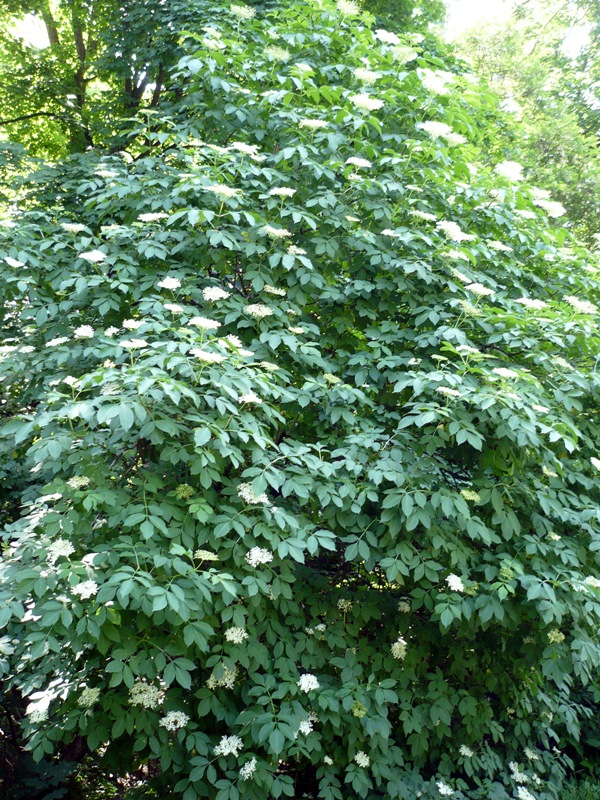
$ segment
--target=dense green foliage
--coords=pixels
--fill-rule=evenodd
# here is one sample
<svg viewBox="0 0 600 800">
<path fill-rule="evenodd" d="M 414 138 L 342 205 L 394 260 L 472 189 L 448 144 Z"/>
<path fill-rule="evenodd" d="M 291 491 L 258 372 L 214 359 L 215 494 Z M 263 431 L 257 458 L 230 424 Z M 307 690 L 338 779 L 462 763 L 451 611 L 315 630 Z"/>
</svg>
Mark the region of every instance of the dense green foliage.
<svg viewBox="0 0 600 800">
<path fill-rule="evenodd" d="M 245 6 L 196 5 L 210 25 L 179 36 L 181 57 L 166 85 L 163 111 L 142 112 L 101 148 L 42 165 L 16 188 L 18 203 L 0 219 L 2 462 L 21 465 L 8 476 L 0 598 L 5 689 L 26 699 L 22 731 L 35 760 L 77 760 L 92 750 L 113 775 L 147 764 L 158 792 L 186 800 L 282 797 L 439 798 L 553 800 L 580 750 L 579 735 L 594 702 L 600 604 L 597 420 L 600 286 L 595 258 L 551 221 L 561 211 L 510 162 L 481 167 L 477 144 L 496 103 L 429 50 L 421 36 L 379 30 L 347 0 L 323 1 L 254 16 Z"/>
</svg>

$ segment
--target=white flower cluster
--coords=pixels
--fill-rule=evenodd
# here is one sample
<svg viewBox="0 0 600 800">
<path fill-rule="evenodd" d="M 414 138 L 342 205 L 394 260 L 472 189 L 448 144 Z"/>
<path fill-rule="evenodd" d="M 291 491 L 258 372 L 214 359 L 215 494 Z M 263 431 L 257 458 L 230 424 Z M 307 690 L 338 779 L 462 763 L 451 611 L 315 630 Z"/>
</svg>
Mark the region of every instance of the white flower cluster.
<svg viewBox="0 0 600 800">
<path fill-rule="evenodd" d="M 248 404 L 256 404 L 260 405 L 263 401 L 253 390 L 249 390 L 247 393 L 238 397 L 238 402 Z"/>
<path fill-rule="evenodd" d="M 192 317 L 187 324 L 195 326 L 202 330 L 215 330 L 221 327 L 221 323 L 215 320 L 210 319 L 205 317 Z"/>
<path fill-rule="evenodd" d="M 194 552 L 193 557 L 198 560 L 203 561 L 219 561 L 219 556 L 213 552 L 203 549 L 199 549 Z"/>
<path fill-rule="evenodd" d="M 345 163 L 354 166 L 358 168 L 368 168 L 372 166 L 372 162 L 366 159 L 357 157 L 349 157 Z"/>
<path fill-rule="evenodd" d="M 407 643 L 405 639 L 400 635 L 397 640 L 397 641 L 392 644 L 391 649 L 391 653 L 393 658 L 399 660 L 404 660 L 407 650 Z"/>
<path fill-rule="evenodd" d="M 350 102 L 357 108 L 361 110 L 372 111 L 378 110 L 382 108 L 384 104 L 382 100 L 373 97 L 365 93 L 358 93 L 360 94 L 353 95 L 349 97 Z"/>
<path fill-rule="evenodd" d="M 574 296 L 565 296 L 563 299 L 569 304 L 577 311 L 584 314 L 597 314 L 598 310 L 596 306 L 588 301 L 582 300 Z"/>
<path fill-rule="evenodd" d="M 69 487 L 75 490 L 81 489 L 85 488 L 90 485 L 90 478 L 83 476 L 74 476 L 66 482 Z M 62 382 L 67 382 L 68 380 L 67 378 Z"/>
<path fill-rule="evenodd" d="M 449 84 L 453 83 L 455 76 L 452 74 L 441 70 L 419 69 L 417 73 L 425 90 L 431 94 L 438 95 L 446 95 L 449 91 Z"/>
<path fill-rule="evenodd" d="M 452 221 L 439 221 L 436 226 L 436 229 L 442 231 L 447 238 L 455 242 L 470 241 L 474 240 L 476 237 L 471 234 L 467 234 L 463 232 L 458 224 Z"/>
<path fill-rule="evenodd" d="M 238 496 L 246 503 L 249 505 L 255 505 L 262 504 L 269 505 L 269 499 L 266 493 L 256 494 L 253 489 L 251 483 L 241 483 L 238 487 L 237 492 Z"/>
<path fill-rule="evenodd" d="M 181 282 L 179 279 L 172 277 L 168 276 L 163 279 L 157 283 L 158 288 L 172 289 L 170 290 L 176 289 L 181 287 Z"/>
<path fill-rule="evenodd" d="M 338 600 L 337 605 L 338 609 L 344 613 L 350 612 L 353 606 L 353 602 L 348 599 L 342 598 Z"/>
<path fill-rule="evenodd" d="M 536 800 L 535 796 L 530 793 L 526 788 L 521 786 L 517 788 L 517 796 L 519 800 Z"/>
<path fill-rule="evenodd" d="M 89 580 L 81 583 L 76 586 L 72 589 L 72 594 L 79 596 L 82 600 L 94 596 L 98 593 L 99 588 L 97 583 L 93 580 Z"/>
<path fill-rule="evenodd" d="M 466 745 L 462 744 L 459 749 L 459 751 L 460 755 L 465 756 L 463 757 L 469 758 L 473 756 L 474 755 L 474 751 Z"/>
<path fill-rule="evenodd" d="M 519 373 L 514 370 L 502 367 L 494 368 L 493 367 L 492 372 L 502 378 L 509 380 L 514 380 L 519 378 Z"/>
<path fill-rule="evenodd" d="M 270 563 L 273 559 L 273 554 L 270 550 L 258 547 L 254 547 L 246 554 L 245 558 L 246 562 L 252 567 L 256 567 L 261 564 L 265 564 Z M 268 504 L 268 497 L 267 502 Z"/>
<path fill-rule="evenodd" d="M 451 574 L 446 577 L 446 582 L 451 590 L 457 592 L 463 592 L 465 589 L 464 583 L 460 577 L 454 574 Z"/>
<path fill-rule="evenodd" d="M 138 220 L 142 222 L 153 222 L 169 218 L 169 214 L 164 212 L 151 212 L 149 213 L 143 213 L 138 216 Z"/>
<path fill-rule="evenodd" d="M 122 322 L 122 327 L 126 329 L 135 330 L 144 325 L 144 321 L 142 320 L 127 319 Z"/>
<path fill-rule="evenodd" d="M 509 252 L 513 252 L 513 248 L 499 241 L 493 240 L 489 240 L 485 242 L 489 247 L 497 251 Z"/>
<path fill-rule="evenodd" d="M 230 6 L 230 12 L 239 18 L 247 20 L 254 18 L 256 14 L 256 9 L 250 6 L 234 4 Z"/>
<path fill-rule="evenodd" d="M 460 397 L 461 395 L 459 391 L 455 389 L 448 387 L 444 386 L 436 387 L 435 391 L 449 398 L 456 397 Z"/>
<path fill-rule="evenodd" d="M 438 791 L 441 796 L 450 796 L 454 794 L 454 790 L 448 785 L 441 781 L 437 781 L 436 784 Z"/>
<path fill-rule="evenodd" d="M 465 287 L 466 289 L 479 297 L 493 296 L 495 294 L 494 290 L 479 283 L 471 283 Z"/>
<path fill-rule="evenodd" d="M 123 348 L 132 350 L 135 349 L 140 349 L 148 346 L 148 341 L 141 339 L 134 338 L 129 340 L 123 340 L 119 342 L 119 346 Z"/>
<path fill-rule="evenodd" d="M 521 298 L 515 299 L 515 302 L 520 304 L 527 308 L 534 310 L 541 310 L 547 306 L 547 303 L 541 300 L 533 298 L 523 297 Z"/>
<path fill-rule="evenodd" d="M 254 756 L 250 761 L 243 765 L 239 772 L 239 778 L 243 781 L 251 779 L 256 771 L 257 765 L 257 761 Z"/>
<path fill-rule="evenodd" d="M 60 223 L 61 226 L 65 231 L 73 233 L 78 233 L 86 230 L 86 226 L 84 224 L 76 223 Z"/>
<path fill-rule="evenodd" d="M 230 293 L 216 286 L 212 286 L 210 287 L 206 287 L 202 290 L 202 294 L 205 301 L 210 302 L 215 302 L 226 299 L 230 297 Z"/>
<path fill-rule="evenodd" d="M 162 701 L 164 694 L 162 690 L 154 686 L 143 681 L 136 681 L 129 691 L 129 702 L 133 705 L 141 706 L 150 709 L 156 708 Z M 179 712 L 169 712 L 172 713 L 181 713 Z"/>
<path fill-rule="evenodd" d="M 223 736 L 218 744 L 213 751 L 215 755 L 220 756 L 234 755 L 236 758 L 243 747 L 243 741 L 239 736 L 235 735 L 233 736 Z"/>
<path fill-rule="evenodd" d="M 101 262 L 106 259 L 107 255 L 103 252 L 99 250 L 95 249 L 89 252 L 79 253 L 78 257 L 91 263 L 97 263 Z"/>
<path fill-rule="evenodd" d="M 207 363 L 220 363 L 226 360 L 226 356 L 216 353 L 212 352 L 208 352 L 200 348 L 192 348 L 189 350 L 189 354 L 192 355 L 200 361 Z"/>
<path fill-rule="evenodd" d="M 367 768 L 370 764 L 370 759 L 368 755 L 363 751 L 358 751 L 354 757 L 354 760 L 357 765 L 362 768 Z"/>
<path fill-rule="evenodd" d="M 387 31 L 383 29 L 379 29 L 374 32 L 374 37 L 383 43 L 387 44 L 396 45 L 400 45 L 400 40 L 397 35 L 391 32 Z"/>
<path fill-rule="evenodd" d="M 344 15 L 351 16 L 358 15 L 361 11 L 360 6 L 352 0 L 336 0 L 336 7 L 339 12 Z"/>
<path fill-rule="evenodd" d="M 225 631 L 225 638 L 226 640 L 235 644 L 241 644 L 244 640 L 248 638 L 248 634 L 245 628 L 234 626 Z"/>
<path fill-rule="evenodd" d="M 525 783 L 529 782 L 530 778 L 527 774 L 519 770 L 519 765 L 515 762 L 509 762 L 509 768 L 511 772 L 511 778 L 517 783 Z"/>
<path fill-rule="evenodd" d="M 83 690 L 77 702 L 78 705 L 83 708 L 90 708 L 99 700 L 101 692 L 99 688 L 93 688 L 87 687 L 83 689 Z"/>
<path fill-rule="evenodd" d="M 216 667 L 213 671 L 206 682 L 206 687 L 213 691 L 217 688 L 221 688 L 232 689 L 234 686 L 237 678 L 238 672 L 237 668 L 230 669 L 223 665 L 221 665 L 221 676 L 217 678 L 216 675 Z"/>
<path fill-rule="evenodd" d="M 74 336 L 78 338 L 92 338 L 94 335 L 94 330 L 91 326 L 87 325 L 83 325 L 78 327 L 74 331 Z"/>
<path fill-rule="evenodd" d="M 60 557 L 68 557 L 76 551 L 72 543 L 67 540 L 61 539 L 59 538 L 48 546 L 47 551 L 47 560 L 52 564 Z"/>
<path fill-rule="evenodd" d="M 273 239 L 282 239 L 291 237 L 292 235 L 290 231 L 284 228 L 277 228 L 268 224 L 260 228 L 260 233 Z"/>
<path fill-rule="evenodd" d="M 353 72 L 354 76 L 361 82 L 367 84 L 373 84 L 382 77 L 381 73 L 377 72 L 364 68 L 358 67 Z"/>
<path fill-rule="evenodd" d="M 275 187 L 269 190 L 269 195 L 273 196 L 288 197 L 292 197 L 296 193 L 295 189 L 287 187 Z"/>
<path fill-rule="evenodd" d="M 182 712 L 178 711 L 170 711 L 159 721 L 159 725 L 170 731 L 174 731 L 178 729 L 186 726 L 189 721 L 189 716 Z"/>
<path fill-rule="evenodd" d="M 316 119 L 301 119 L 298 124 L 300 128 L 307 128 L 312 130 L 316 130 L 321 129 L 328 127 L 329 123 L 328 121 Z"/>
<path fill-rule="evenodd" d="M 236 197 L 241 194 L 241 190 L 222 184 L 215 184 L 213 185 L 203 186 L 204 191 L 210 192 L 218 196 L 222 199 L 226 199 Z"/>
<path fill-rule="evenodd" d="M 284 63 L 288 61 L 291 57 L 290 51 L 285 48 L 276 45 L 272 45 L 265 48 L 264 52 L 267 57 L 275 61 L 279 61 Z"/>
<path fill-rule="evenodd" d="M 45 344 L 46 347 L 50 347 L 57 346 L 61 345 L 69 341 L 69 337 L 60 336 L 62 337 L 57 337 L 49 341 Z"/>
<path fill-rule="evenodd" d="M 505 161 L 495 166 L 495 172 L 502 177 L 503 177 L 512 182 L 517 182 L 523 180 L 522 170 L 523 172 L 523 166 L 516 162 L 512 161 Z"/>
<path fill-rule="evenodd" d="M 299 680 L 297 681 L 297 685 L 302 692 L 309 693 L 310 691 L 319 689 L 320 685 L 315 675 L 307 673 L 300 676 Z"/>
<path fill-rule="evenodd" d="M 597 578 L 593 576 L 589 576 L 584 579 L 583 583 L 587 586 L 589 586 L 596 589 L 600 589 L 600 580 Z"/>
<path fill-rule="evenodd" d="M 285 289 L 268 284 L 263 287 L 263 291 L 269 294 L 282 297 L 286 295 L 287 293 Z"/>
</svg>

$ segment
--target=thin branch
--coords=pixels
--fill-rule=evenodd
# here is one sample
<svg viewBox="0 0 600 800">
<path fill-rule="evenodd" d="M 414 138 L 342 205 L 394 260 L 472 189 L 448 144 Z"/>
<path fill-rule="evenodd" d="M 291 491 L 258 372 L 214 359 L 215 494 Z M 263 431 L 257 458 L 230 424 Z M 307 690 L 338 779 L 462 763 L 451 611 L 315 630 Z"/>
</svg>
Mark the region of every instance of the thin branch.
<svg viewBox="0 0 600 800">
<path fill-rule="evenodd" d="M 14 123 L 30 119 L 37 117 L 48 117 L 53 118 L 64 119 L 66 115 L 57 113 L 47 112 L 34 112 L 29 114 L 24 115 L 14 118 L 10 119 L 0 120 L 0 126 Z"/>
</svg>

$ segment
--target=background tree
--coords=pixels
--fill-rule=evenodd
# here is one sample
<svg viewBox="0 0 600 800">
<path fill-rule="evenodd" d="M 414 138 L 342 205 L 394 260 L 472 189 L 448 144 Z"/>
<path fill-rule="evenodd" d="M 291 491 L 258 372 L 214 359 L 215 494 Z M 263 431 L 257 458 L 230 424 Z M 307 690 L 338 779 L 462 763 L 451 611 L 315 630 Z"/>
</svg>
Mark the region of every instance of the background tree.
<svg viewBox="0 0 600 800">
<path fill-rule="evenodd" d="M 589 243 L 593 245 L 600 212 L 600 159 L 598 152 L 600 74 L 599 31 L 600 22 L 597 5 L 584 2 L 565 3 L 554 0 L 530 0 L 515 6 L 511 24 L 501 29 L 488 28 L 468 33 L 461 44 L 462 52 L 472 65 L 476 74 L 486 79 L 505 101 L 506 108 L 514 108 L 515 124 L 505 117 L 493 135 L 492 152 L 508 154 L 527 166 L 532 181 L 549 190 L 565 206 L 572 230 Z"/>
</svg>

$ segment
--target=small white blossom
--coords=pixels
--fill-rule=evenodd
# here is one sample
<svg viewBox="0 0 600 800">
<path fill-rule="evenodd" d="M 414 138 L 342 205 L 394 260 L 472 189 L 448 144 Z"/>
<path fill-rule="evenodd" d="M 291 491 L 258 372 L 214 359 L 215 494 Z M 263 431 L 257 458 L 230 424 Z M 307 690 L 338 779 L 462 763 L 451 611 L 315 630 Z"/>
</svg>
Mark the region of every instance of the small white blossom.
<svg viewBox="0 0 600 800">
<path fill-rule="evenodd" d="M 235 736 L 223 736 L 218 744 L 213 751 L 216 756 L 226 756 L 231 754 L 237 757 L 242 749 L 243 747 L 243 741 L 239 736 L 233 735 Z"/>
<path fill-rule="evenodd" d="M 438 386 L 440 387 L 436 387 L 435 391 L 447 397 L 460 397 L 461 395 L 459 391 L 455 389 L 448 387 L 442 386 Z"/>
<path fill-rule="evenodd" d="M 491 248 L 498 251 L 509 252 L 513 252 L 513 248 L 499 241 L 493 240 L 489 240 L 485 243 Z"/>
<path fill-rule="evenodd" d="M 320 685 L 316 677 L 311 674 L 307 673 L 300 676 L 299 680 L 297 681 L 297 685 L 302 692 L 309 693 L 310 691 L 319 689 Z"/>
<path fill-rule="evenodd" d="M 285 289 L 266 284 L 263 288 L 263 291 L 269 294 L 282 297 L 286 295 L 287 293 Z"/>
<path fill-rule="evenodd" d="M 176 303 L 164 303 L 164 308 L 169 311 L 173 313 L 182 313 L 184 309 L 183 308 L 182 306 Z"/>
<path fill-rule="evenodd" d="M 500 377 L 505 378 L 503 379 L 511 380 L 519 378 L 519 373 L 513 370 L 507 368 L 501 367 L 492 369 L 492 372 Z"/>
<path fill-rule="evenodd" d="M 452 591 L 459 592 L 463 592 L 465 589 L 464 583 L 460 577 L 454 574 L 450 574 L 445 579 L 449 587 Z"/>
<path fill-rule="evenodd" d="M 329 123 L 325 120 L 313 119 L 301 119 L 298 124 L 300 128 L 306 128 L 314 130 L 321 129 L 328 127 Z"/>
<path fill-rule="evenodd" d="M 181 282 L 179 279 L 172 277 L 166 277 L 156 284 L 159 288 L 172 289 L 170 290 L 176 289 L 181 287 Z"/>
<path fill-rule="evenodd" d="M 517 788 L 517 796 L 519 800 L 536 800 L 535 796 L 530 793 L 526 788 L 521 786 Z"/>
<path fill-rule="evenodd" d="M 47 560 L 52 564 L 60 557 L 68 557 L 75 552 L 75 549 L 71 542 L 63 539 L 57 539 L 47 547 Z"/>
<path fill-rule="evenodd" d="M 143 320 L 126 319 L 122 323 L 122 327 L 127 329 L 134 330 L 138 329 L 140 327 L 145 324 Z"/>
<path fill-rule="evenodd" d="M 302 248 L 292 245 L 290 245 L 287 250 L 288 254 L 292 255 L 299 256 L 307 255 L 307 251 Z"/>
<path fill-rule="evenodd" d="M 479 283 L 473 283 L 466 286 L 467 290 L 480 297 L 492 296 L 496 293 L 493 290 Z"/>
<path fill-rule="evenodd" d="M 148 342 L 144 340 L 135 338 L 130 340 L 123 340 L 119 342 L 119 346 L 126 349 L 140 349 L 148 346 Z"/>
<path fill-rule="evenodd" d="M 47 342 L 45 345 L 47 347 L 59 346 L 69 341 L 69 337 L 57 337 Z"/>
<path fill-rule="evenodd" d="M 182 712 L 176 711 L 170 711 L 159 721 L 159 725 L 170 731 L 174 731 L 178 729 L 186 726 L 189 721 L 189 716 Z"/>
<path fill-rule="evenodd" d="M 434 121 L 425 121 L 419 125 L 420 129 L 425 131 L 430 137 L 434 139 L 446 137 L 453 132 L 453 128 L 445 123 Z"/>
<path fill-rule="evenodd" d="M 516 162 L 512 161 L 505 161 L 495 166 L 495 172 L 502 177 L 503 177 L 512 182 L 517 182 L 523 180 L 522 170 L 523 172 L 523 166 Z"/>
<path fill-rule="evenodd" d="M 370 764 L 370 759 L 368 755 L 363 751 L 358 751 L 354 757 L 354 760 L 357 765 L 362 768 L 367 768 Z"/>
<path fill-rule="evenodd" d="M 344 613 L 347 613 L 351 611 L 353 606 L 353 601 L 346 599 L 342 598 L 338 600 L 337 605 L 338 609 Z"/>
<path fill-rule="evenodd" d="M 89 252 L 79 253 L 78 257 L 92 263 L 96 263 L 101 262 L 106 259 L 107 255 L 101 251 L 95 249 Z"/>
<path fill-rule="evenodd" d="M 353 95 L 349 97 L 350 102 L 358 109 L 370 111 L 374 111 L 382 108 L 384 104 L 382 100 L 373 97 L 364 93 L 358 93 L 360 94 Z"/>
<path fill-rule="evenodd" d="M 440 70 L 436 71 L 428 69 L 419 69 L 417 73 L 424 88 L 428 93 L 436 95 L 446 95 L 449 91 L 449 84 L 453 82 L 455 76 L 450 73 Z"/>
<path fill-rule="evenodd" d="M 290 231 L 286 229 L 282 228 L 277 228 L 267 224 L 260 229 L 260 233 L 273 239 L 281 239 L 291 237 L 292 235 Z"/>
<path fill-rule="evenodd" d="M 471 234 L 467 234 L 462 231 L 457 223 L 450 221 L 439 221 L 436 225 L 436 229 L 442 231 L 448 239 L 458 242 L 474 240 L 476 237 Z"/>
<path fill-rule="evenodd" d="M 454 790 L 448 785 L 441 781 L 437 781 L 436 784 L 438 791 L 441 796 L 450 796 L 454 794 Z"/>
<path fill-rule="evenodd" d="M 264 493 L 257 495 L 254 491 L 251 483 L 241 483 L 238 487 L 237 492 L 238 496 L 246 503 L 250 505 L 255 505 L 262 504 L 269 505 L 269 497 Z"/>
<path fill-rule="evenodd" d="M 164 693 L 162 690 L 144 681 L 136 681 L 129 691 L 129 701 L 132 705 L 136 705 L 151 709 L 156 708 L 162 701 Z"/>
<path fill-rule="evenodd" d="M 411 607 L 410 603 L 405 600 L 400 600 L 398 603 L 398 611 L 401 613 L 410 613 L 411 609 Z"/>
<path fill-rule="evenodd" d="M 333 761 L 329 756 L 324 756 L 323 760 L 324 764 L 329 765 L 327 766 L 332 766 L 334 762 Z"/>
<path fill-rule="evenodd" d="M 252 304 L 245 307 L 244 312 L 248 315 L 256 319 L 261 319 L 273 315 L 274 311 L 269 307 L 263 304 Z"/>
<path fill-rule="evenodd" d="M 388 44 L 396 45 L 400 45 L 400 40 L 397 35 L 391 32 L 381 29 L 379 29 L 374 32 L 374 37 L 383 43 Z"/>
<path fill-rule="evenodd" d="M 157 212 L 153 213 L 143 213 L 138 216 L 138 220 L 142 222 L 152 222 L 170 218 L 169 217 L 169 214 L 162 212 Z"/>
<path fill-rule="evenodd" d="M 206 363 L 221 363 L 226 360 L 226 356 L 217 353 L 204 351 L 200 348 L 191 348 L 188 352 L 199 360 Z"/>
<path fill-rule="evenodd" d="M 267 57 L 275 61 L 286 62 L 291 58 L 290 52 L 285 48 L 276 45 L 272 45 L 264 48 L 264 52 Z"/>
<path fill-rule="evenodd" d="M 80 385 L 80 380 L 72 376 L 67 376 L 61 381 L 64 383 L 73 388 L 75 388 Z"/>
<path fill-rule="evenodd" d="M 242 192 L 240 190 L 221 184 L 212 185 L 201 187 L 206 191 L 210 192 L 224 199 L 227 198 L 231 198 L 239 196 Z"/>
<path fill-rule="evenodd" d="M 252 390 L 250 390 L 247 393 L 238 397 L 238 402 L 244 404 L 262 404 L 263 400 Z"/>
<path fill-rule="evenodd" d="M 94 330 L 91 326 L 87 325 L 83 325 L 78 327 L 74 331 L 74 336 L 78 338 L 92 338 L 94 335 Z"/>
<path fill-rule="evenodd" d="M 354 69 L 353 73 L 356 78 L 363 83 L 368 84 L 376 83 L 375 82 L 382 77 L 381 73 L 370 70 L 365 68 L 361 67 Z"/>
<path fill-rule="evenodd" d="M 221 327 L 221 323 L 217 321 L 208 318 L 202 317 L 194 317 L 189 320 L 188 325 L 192 325 L 199 328 L 203 330 L 215 330 Z"/>
<path fill-rule="evenodd" d="M 28 718 L 31 723 L 36 724 L 44 721 L 48 719 L 48 708 L 33 708 L 27 707 L 26 713 Z"/>
<path fill-rule="evenodd" d="M 366 159 L 361 158 L 357 157 L 349 157 L 345 163 L 355 166 L 359 168 L 368 168 L 372 166 L 372 162 Z"/>
<path fill-rule="evenodd" d="M 393 48 L 392 51 L 392 56 L 396 62 L 402 65 L 414 60 L 418 55 L 417 51 L 412 48 L 408 46 L 404 46 L 400 45 Z"/>
<path fill-rule="evenodd" d="M 463 744 L 462 744 L 459 749 L 459 753 L 463 756 L 469 758 L 473 756 L 474 754 L 473 750 L 467 746 Z"/>
<path fill-rule="evenodd" d="M 249 20 L 255 17 L 256 13 L 256 9 L 250 6 L 235 4 L 231 4 L 229 11 L 236 16 L 241 19 Z"/>
<path fill-rule="evenodd" d="M 404 660 L 407 650 L 407 644 L 403 637 L 399 636 L 398 640 L 392 644 L 391 648 L 392 658 L 399 660 Z"/>
<path fill-rule="evenodd" d="M 250 761 L 243 765 L 239 772 L 239 778 L 243 781 L 251 779 L 256 771 L 257 765 L 257 760 L 253 757 Z"/>
<path fill-rule="evenodd" d="M 113 326 L 109 326 L 104 332 L 104 335 L 109 338 L 115 335 L 119 330 L 119 328 Z"/>
<path fill-rule="evenodd" d="M 357 3 L 352 0 L 336 0 L 336 7 L 339 12 L 344 15 L 349 16 L 353 16 L 359 14 L 361 11 L 360 7 Z"/>
<path fill-rule="evenodd" d="M 98 585 L 94 580 L 89 580 L 79 584 L 72 589 L 72 593 L 79 596 L 83 600 L 96 595 L 99 589 Z"/>
<path fill-rule="evenodd" d="M 273 554 L 270 550 L 258 547 L 254 547 L 246 554 L 245 558 L 246 562 L 252 567 L 256 567 L 261 564 L 266 564 L 272 562 L 273 558 Z M 264 495 L 259 495 L 257 499 L 258 502 L 265 502 L 259 499 L 264 496 L 268 504 L 268 498 Z"/>
<path fill-rule="evenodd" d="M 516 299 L 515 298 L 515 302 L 520 304 L 527 308 L 535 310 L 541 310 L 546 307 L 547 307 L 547 303 L 541 300 L 533 298 L 524 297 Z"/>
<path fill-rule="evenodd" d="M 206 682 L 206 686 L 212 691 L 219 687 L 229 689 L 234 688 L 238 673 L 237 668 L 230 669 L 221 664 L 220 666 L 221 676 L 217 679 L 216 674 L 217 668 L 213 669 L 213 672 Z"/>
<path fill-rule="evenodd" d="M 87 687 L 83 689 L 83 690 L 77 702 L 78 705 L 83 708 L 89 708 L 93 706 L 99 699 L 102 691 L 98 688 L 93 688 Z"/>
<path fill-rule="evenodd" d="M 296 190 L 288 187 L 275 187 L 269 190 L 269 195 L 273 196 L 288 197 L 292 197 L 296 192 Z"/>
<path fill-rule="evenodd" d="M 78 233 L 86 230 L 86 226 L 82 224 L 78 223 L 60 223 L 61 226 L 65 231 L 73 233 Z"/>
<path fill-rule="evenodd" d="M 574 296 L 565 296 L 563 300 L 569 304 L 577 311 L 584 314 L 597 314 L 598 310 L 596 306 L 588 301 L 582 300 Z"/>
<path fill-rule="evenodd" d="M 219 561 L 219 556 L 214 552 L 202 549 L 194 551 L 193 557 L 198 560 L 203 561 Z"/>
<path fill-rule="evenodd" d="M 225 631 L 225 639 L 235 644 L 241 644 L 244 640 L 248 638 L 248 634 L 246 630 L 241 627 L 234 626 Z"/>
</svg>

